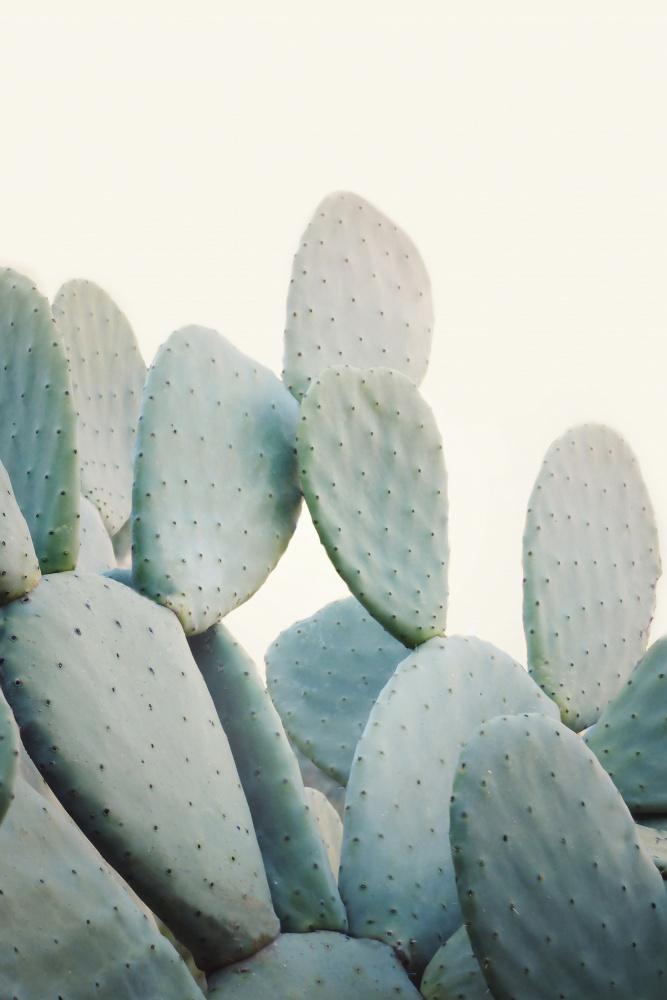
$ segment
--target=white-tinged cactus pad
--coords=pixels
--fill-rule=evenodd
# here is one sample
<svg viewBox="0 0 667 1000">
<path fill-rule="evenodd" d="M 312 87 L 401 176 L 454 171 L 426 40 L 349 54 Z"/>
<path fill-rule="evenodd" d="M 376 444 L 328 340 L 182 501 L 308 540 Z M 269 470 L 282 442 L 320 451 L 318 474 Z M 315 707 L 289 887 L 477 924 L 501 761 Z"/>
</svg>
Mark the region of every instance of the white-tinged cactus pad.
<svg viewBox="0 0 667 1000">
<path fill-rule="evenodd" d="M 420 986 L 420 991 L 425 1000 L 489 1000 L 490 995 L 489 990 L 478 963 L 473 953 L 465 927 L 461 926 L 436 953 L 424 972 Z"/>
<path fill-rule="evenodd" d="M 602 425 L 588 424 L 571 429 L 553 443 L 544 460 L 529 501 L 523 544 L 524 588 L 524 626 L 528 651 L 528 667 L 536 682 L 560 705 L 563 721 L 577 732 L 595 723 L 605 707 L 619 691 L 645 650 L 655 604 L 655 587 L 661 571 L 657 530 L 651 503 L 634 454 L 618 433 Z"/>
<path fill-rule="evenodd" d="M 269 942 L 279 932 L 251 819 L 228 743 L 176 617 L 126 587 L 99 575 L 70 573 L 46 576 L 29 596 L 0 608 L 0 672 L 3 688 L 14 710 L 29 754 L 76 822 L 108 861 L 192 952 L 199 967 L 208 969 L 243 958 Z"/>
<path fill-rule="evenodd" d="M 315 526 L 333 564 L 354 595 L 383 627 L 407 646 L 415 646 L 445 631 L 449 561 L 447 479 L 441 438 L 431 410 L 409 378 L 399 372 L 381 368 L 361 370 L 345 367 L 328 369 L 313 383 L 300 408 L 298 436 L 298 453 L 303 491 Z"/>
<path fill-rule="evenodd" d="M 211 975 L 208 981 L 208 998 L 218 1000 L 239 997 L 251 1000 L 330 1000 L 418 1000 L 419 995 L 389 947 L 375 941 L 354 939 L 334 932 L 319 931 L 309 934 L 282 934 L 272 944 L 255 955 L 248 961 L 236 964 Z"/>
<path fill-rule="evenodd" d="M 164 1000 L 202 1000 L 202 995 L 179 956 L 147 917 L 139 909 L 71 819 L 21 777 L 16 778 L 16 798 L 0 832 L 0 996 L 20 1000 L 114 998 L 133 1000 L 158 997 Z"/>
<path fill-rule="evenodd" d="M 451 804 L 451 842 L 461 909 L 474 952 L 496 1000 L 608 1000 L 612 997 L 664 1000 L 667 984 L 667 896 L 663 881 L 638 836 L 634 822 L 615 787 L 591 751 L 565 725 L 539 714 L 495 719 L 471 735 L 460 761 Z"/>
<path fill-rule="evenodd" d="M 398 664 L 405 656 L 405 646 L 383 629 L 355 598 L 347 598 L 328 604 L 313 615 L 283 631 L 268 649 L 265 658 L 268 690 L 290 738 L 315 764 L 341 784 L 346 784 L 355 749 L 375 700 Z"/>
<path fill-rule="evenodd" d="M 287 302 L 283 380 L 299 401 L 313 380 L 327 367 L 349 364 L 360 368 L 381 366 L 403 371 L 416 385 L 421 383 L 428 365 L 434 321 L 430 282 L 420 254 L 408 236 L 384 215 L 357 194 L 340 192 L 328 196 L 318 207 L 305 233 L 295 256 Z"/>
<path fill-rule="evenodd" d="M 53 314 L 63 337 L 71 368 L 74 399 L 78 415 L 78 446 L 82 493 L 96 504 L 109 535 L 115 534 L 130 516 L 133 474 L 134 449 L 141 397 L 146 370 L 134 333 L 126 317 L 107 293 L 93 282 L 77 278 L 64 284 L 56 294 L 53 304 Z"/>
<path fill-rule="evenodd" d="M 455 636 L 431 639 L 402 662 L 379 696 L 357 747 L 347 788 L 339 885 L 347 910 L 351 934 L 377 938 L 393 945 L 412 971 L 422 972 L 439 947 L 462 924 L 449 848 L 449 801 L 460 752 L 470 732 L 484 720 L 505 712 L 543 711 L 558 718 L 558 709 L 538 688 L 520 664 L 490 644 L 475 638 Z"/>
<path fill-rule="evenodd" d="M 337 879 L 339 870 L 343 828 L 342 821 L 337 811 L 324 794 L 314 787 L 306 787 L 305 791 L 309 809 L 315 817 L 320 835 L 325 846 L 333 874 Z"/>
<path fill-rule="evenodd" d="M 6 699 L 0 693 L 0 822 L 1 824 L 12 802 L 14 786 L 18 771 L 19 759 L 19 731 L 13 713 Z"/>
<path fill-rule="evenodd" d="M 0 462 L 0 604 L 19 598 L 34 588 L 42 577 L 39 564 L 27 524 L 16 500 L 8 474 L 4 467 Z"/>
<path fill-rule="evenodd" d="M 88 498 L 82 495 L 80 499 L 80 546 L 77 567 L 78 572 L 102 573 L 116 567 L 116 560 L 112 541 L 107 532 L 98 509 Z"/>
<path fill-rule="evenodd" d="M 26 520 L 42 572 L 47 573 L 73 569 L 76 564 L 79 544 L 78 529 L 79 479 L 76 418 L 68 362 L 62 337 L 54 321 L 49 303 L 38 291 L 30 279 L 10 269 L 0 269 L 0 396 L 3 402 L 3 419 L 0 429 L 0 458 L 9 475 L 17 502 Z"/>
<path fill-rule="evenodd" d="M 177 614 L 187 635 L 199 634 L 250 597 L 259 588 L 281 557 L 296 526 L 301 500 L 295 446 L 298 405 L 271 371 L 244 355 L 215 331 L 197 326 L 176 331 L 159 350 L 146 378 L 138 433 L 132 520 L 134 588 Z"/>
<path fill-rule="evenodd" d="M 585 738 L 590 749 L 594 752 L 620 792 L 629 809 L 636 813 L 667 813 L 667 637 L 663 637 L 652 644 L 625 684 L 604 711 L 596 725 Z"/>
</svg>

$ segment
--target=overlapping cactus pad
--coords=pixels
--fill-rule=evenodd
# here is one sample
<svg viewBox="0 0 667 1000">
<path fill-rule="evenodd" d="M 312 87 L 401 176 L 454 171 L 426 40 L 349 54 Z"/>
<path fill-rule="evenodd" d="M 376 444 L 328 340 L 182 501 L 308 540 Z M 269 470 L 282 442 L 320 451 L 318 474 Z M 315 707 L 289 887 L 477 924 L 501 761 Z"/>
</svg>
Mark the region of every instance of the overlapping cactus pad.
<svg viewBox="0 0 667 1000">
<path fill-rule="evenodd" d="M 36 586 L 41 577 L 41 573 L 31 537 L 24 517 L 17 504 L 9 477 L 4 467 L 0 462 L 0 604 L 22 597 Z"/>
<path fill-rule="evenodd" d="M 359 367 L 384 366 L 403 372 L 419 385 L 428 366 L 434 321 L 430 282 L 419 252 L 407 235 L 375 208 L 356 194 L 340 192 L 327 196 L 318 207 L 305 233 L 295 256 L 287 302 L 283 378 L 299 401 L 313 380 L 327 367 L 346 363 Z"/>
<path fill-rule="evenodd" d="M 19 744 L 19 736 L 18 727 L 10 707 L 5 698 L 0 693 L 0 824 L 4 817 L 12 800 L 14 785 L 18 768 Z"/>
<path fill-rule="evenodd" d="M 482 974 L 479 964 L 472 951 L 469 938 L 465 927 L 461 926 L 436 953 L 424 972 L 419 989 L 426 1000 L 488 1000 L 490 994 L 488 985 Z"/>
<path fill-rule="evenodd" d="M 173 333 L 157 354 L 145 382 L 138 435 L 133 496 L 133 579 L 137 590 L 176 612 L 187 634 L 199 634 L 257 591 L 280 558 L 294 530 L 301 501 L 295 452 L 297 405 L 280 381 L 267 369 L 248 358 L 215 331 L 200 327 L 189 327 Z"/>
</svg>

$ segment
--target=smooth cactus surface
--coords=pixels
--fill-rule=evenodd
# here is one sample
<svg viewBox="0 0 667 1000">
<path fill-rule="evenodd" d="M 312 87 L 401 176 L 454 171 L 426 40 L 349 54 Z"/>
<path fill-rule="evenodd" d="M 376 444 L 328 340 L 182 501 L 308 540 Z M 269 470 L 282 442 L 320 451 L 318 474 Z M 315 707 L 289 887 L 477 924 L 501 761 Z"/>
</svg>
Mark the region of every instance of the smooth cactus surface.
<svg viewBox="0 0 667 1000">
<path fill-rule="evenodd" d="M 280 634 L 266 652 L 267 687 L 290 738 L 315 764 L 341 784 L 346 784 L 355 749 L 375 700 L 396 667 L 405 658 L 405 646 L 382 628 L 354 597 L 330 603 L 307 619 L 298 622 Z"/>
<path fill-rule="evenodd" d="M 534 714 L 496 718 L 472 734 L 462 753 L 451 804 L 451 842 L 461 908 L 473 950 L 496 1000 L 561 1000 L 605 1000 L 613 996 L 661 1000 L 667 980 L 667 895 L 662 879 L 638 837 L 634 822 L 611 781 L 587 746 L 561 722 Z"/>
<path fill-rule="evenodd" d="M 544 460 L 529 501 L 523 544 L 524 587 L 524 626 L 528 650 L 528 668 L 538 683 L 559 705 L 565 723 L 578 732 L 594 723 L 617 693 L 644 652 L 655 604 L 655 586 L 661 571 L 657 531 L 651 503 L 634 454 L 618 433 L 602 425 L 589 424 L 571 429 L 553 443 Z"/>
<path fill-rule="evenodd" d="M 335 878 L 337 879 L 339 870 L 343 828 L 342 821 L 338 813 L 332 804 L 322 792 L 313 787 L 305 787 L 306 798 L 309 809 L 316 819 L 317 827 L 326 849 L 330 865 Z"/>
<path fill-rule="evenodd" d="M 298 456 L 303 491 L 315 526 L 333 564 L 354 595 L 383 627 L 407 646 L 414 646 L 444 632 L 448 591 L 447 576 L 449 558 L 447 480 L 441 438 L 431 411 L 410 379 L 395 370 L 346 368 L 329 368 L 312 385 L 300 408 L 298 438 Z"/>
<path fill-rule="evenodd" d="M 173 333 L 157 354 L 145 382 L 138 433 L 133 494 L 133 576 L 136 590 L 176 612 L 187 635 L 201 633 L 257 591 L 280 558 L 294 530 L 301 502 L 295 451 L 297 405 L 280 381 L 268 370 L 241 353 L 215 331 L 200 327 L 189 327 Z"/>
<path fill-rule="evenodd" d="M 54 321 L 49 303 L 38 291 L 30 279 L 9 268 L 0 269 L 0 353 L 4 361 L 0 368 L 0 396 L 3 401 L 4 418 L 0 430 L 0 459 L 8 472 L 16 499 L 28 526 L 43 573 L 74 569 L 79 545 L 78 528 L 79 481 L 76 416 L 67 357 L 62 337 Z"/>
<path fill-rule="evenodd" d="M 406 234 L 364 199 L 352 193 L 340 192 L 328 196 L 318 207 L 305 233 L 295 256 L 287 303 L 283 380 L 300 401 L 313 380 L 327 367 L 348 364 L 362 368 L 380 365 L 402 371 L 419 385 L 428 366 L 434 321 L 430 282 L 419 252 Z"/>
<path fill-rule="evenodd" d="M 78 448 L 82 492 L 97 506 L 109 535 L 115 534 L 130 516 L 135 439 L 141 396 L 146 370 L 134 333 L 126 317 L 107 293 L 93 282 L 76 278 L 64 284 L 56 294 L 53 304 L 53 315 L 63 337 L 71 369 L 73 393 L 78 417 Z"/>
<path fill-rule="evenodd" d="M 367 940 L 355 940 L 344 935 L 319 930 L 309 935 L 283 934 L 271 945 L 256 954 L 251 960 L 214 973 L 209 979 L 209 998 L 219 1000 L 236 997 L 246 997 L 250 1000 L 301 1000 L 305 997 L 316 997 L 328 1000 L 384 1000 L 390 997 L 400 1000 L 417 1000 L 419 994 L 406 975 L 390 948 L 378 942 Z"/>
<path fill-rule="evenodd" d="M 647 821 L 642 817 L 642 823 L 637 823 L 637 831 L 640 839 L 647 851 L 651 856 L 656 866 L 662 875 L 663 879 L 667 878 L 667 817 L 661 815 L 657 819 L 653 817 L 649 820 L 650 825 L 643 825 Z"/>
<path fill-rule="evenodd" d="M 12 711 L 4 696 L 0 695 L 0 824 L 12 802 L 13 791 L 18 769 L 19 753 L 19 731 Z"/>
<path fill-rule="evenodd" d="M 80 546 L 77 567 L 77 572 L 96 573 L 101 573 L 116 567 L 116 559 L 112 542 L 107 532 L 97 507 L 86 497 L 82 495 L 80 499 Z"/>
<path fill-rule="evenodd" d="M 251 819 L 229 747 L 209 695 L 175 616 L 121 585 L 101 576 L 71 573 L 47 576 L 26 599 L 4 606 L 0 615 L 0 648 L 3 686 L 17 717 L 28 752 L 73 818 L 102 854 L 191 951 L 200 968 L 214 968 L 252 953 L 275 936 L 278 928 Z"/>
<path fill-rule="evenodd" d="M 36 586 L 41 577 L 39 564 L 25 519 L 17 503 L 8 474 L 0 462 L 0 604 L 22 597 Z"/>
<path fill-rule="evenodd" d="M 319 929 L 347 931 L 347 918 L 315 817 L 310 811 L 299 768 L 275 709 L 252 660 L 223 625 L 219 624 L 190 640 L 190 648 L 207 685 L 230 745 L 249 806 L 263 859 L 275 911 L 285 932 L 303 932 Z"/>
<path fill-rule="evenodd" d="M 420 991 L 425 1000 L 489 1000 L 489 989 L 472 950 L 466 928 L 462 925 L 436 953 L 424 972 L 420 986 Z"/>
<path fill-rule="evenodd" d="M 462 923 L 449 847 L 449 799 L 462 745 L 478 723 L 506 711 L 544 711 L 558 717 L 558 711 L 518 663 L 492 645 L 475 638 L 454 636 L 433 639 L 405 658 L 378 697 L 356 750 L 346 794 L 339 886 L 347 908 L 351 933 L 377 938 L 393 945 L 411 970 L 421 973 L 435 952 Z"/>
</svg>

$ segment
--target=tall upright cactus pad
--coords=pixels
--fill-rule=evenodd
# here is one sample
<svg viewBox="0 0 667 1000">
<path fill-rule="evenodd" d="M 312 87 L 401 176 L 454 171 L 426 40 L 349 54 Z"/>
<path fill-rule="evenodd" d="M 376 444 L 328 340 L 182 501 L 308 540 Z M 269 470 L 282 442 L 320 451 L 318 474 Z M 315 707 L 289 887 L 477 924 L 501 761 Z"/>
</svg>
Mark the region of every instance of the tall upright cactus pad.
<svg viewBox="0 0 667 1000">
<path fill-rule="evenodd" d="M 0 824 L 4 818 L 11 804 L 14 792 L 14 786 L 18 771 L 19 755 L 19 731 L 11 709 L 5 698 L 0 693 Z"/>
<path fill-rule="evenodd" d="M 28 526 L 42 571 L 46 573 L 73 569 L 76 565 L 79 541 L 78 534 L 79 476 L 77 452 L 76 416 L 67 357 L 62 337 L 54 321 L 49 303 L 28 278 L 6 267 L 0 271 L 0 396 L 3 402 L 3 420 L 0 426 L 0 458 L 10 478 L 16 499 Z"/>
<path fill-rule="evenodd" d="M 449 842 L 449 801 L 460 752 L 470 732 L 482 721 L 504 712 L 543 711 L 558 716 L 558 712 L 519 664 L 495 647 L 478 639 L 456 636 L 433 639 L 404 659 L 379 696 L 357 747 L 347 788 L 339 884 L 348 913 L 351 934 L 374 937 L 393 945 L 412 971 L 422 972 L 437 950 L 461 923 Z"/>
<path fill-rule="evenodd" d="M 283 379 L 299 401 L 311 383 L 327 367 L 348 364 L 361 368 L 379 366 L 399 369 L 419 385 L 428 366 L 434 320 L 430 283 L 423 261 L 410 238 L 390 220 L 358 195 L 342 192 L 331 194 L 318 206 L 295 256 L 287 302 Z"/>
<path fill-rule="evenodd" d="M 524 586 L 524 618 L 529 670 L 540 686 L 559 704 L 564 722 L 578 732 L 595 722 L 628 677 L 645 650 L 655 603 L 655 586 L 661 571 L 657 531 L 652 506 L 634 454 L 618 433 L 601 425 L 589 424 L 570 429 L 551 446 L 545 458 L 529 501 L 523 544 Z"/>
<path fill-rule="evenodd" d="M 662 637 L 651 646 L 626 683 L 605 710 L 596 725 L 585 738 L 590 749 L 594 752 L 620 792 L 629 808 L 636 813 L 667 813 L 667 756 L 665 750 L 667 743 L 667 637 Z"/>
<path fill-rule="evenodd" d="M 229 747 L 208 692 L 175 616 L 122 585 L 98 575 L 70 573 L 47 576 L 28 597 L 0 608 L 0 648 L 3 688 L 14 709 L 28 752 L 73 818 L 102 854 L 193 954 L 199 968 L 208 969 L 243 958 L 269 942 L 279 930 L 251 818 Z"/>
<path fill-rule="evenodd" d="M 135 1000 L 158 996 L 164 1000 L 202 1000 L 202 995 L 177 953 L 135 904 L 74 823 L 58 808 L 19 776 L 13 806 L 0 829 L 0 996 L 7 998 L 66 998 L 70 1000 L 88 1000 L 93 997 L 126 997 Z"/>
<path fill-rule="evenodd" d="M 53 301 L 53 314 L 63 336 L 71 368 L 74 400 L 78 414 L 78 446 L 82 493 L 95 503 L 110 535 L 115 534 L 130 516 L 135 438 L 141 397 L 146 370 L 134 333 L 126 317 L 107 293 L 93 282 L 75 278 L 60 288 Z"/>
<path fill-rule="evenodd" d="M 309 935 L 283 934 L 249 961 L 222 970 L 209 977 L 208 1000 L 230 1000 L 237 997 L 253 1000 L 303 1000 L 311 997 L 326 1000 L 385 1000 L 390 997 L 396 1000 L 418 1000 L 419 995 L 388 946 L 369 940 L 355 940 L 343 935 L 325 931 L 319 931 Z"/>
<path fill-rule="evenodd" d="M 563 725 L 541 715 L 499 717 L 472 734 L 461 756 L 451 804 L 451 841 L 461 908 L 473 949 L 496 1000 L 561 1000 L 606 1000 L 614 996 L 663 1000 L 667 982 L 667 894 L 661 877 L 639 840 L 634 823 L 613 784 L 585 743 Z"/>
<path fill-rule="evenodd" d="M 290 738 L 315 764 L 342 784 L 346 785 L 355 749 L 376 698 L 405 654 L 405 646 L 383 629 L 353 597 L 328 604 L 308 619 L 298 622 L 280 634 L 266 652 L 267 687 Z"/>
<path fill-rule="evenodd" d="M 328 369 L 314 382 L 303 401 L 299 417 L 298 452 L 303 491 L 316 528 L 331 561 L 356 598 L 384 628 L 407 646 L 414 646 L 444 632 L 446 619 L 448 562 L 449 558 L 447 480 L 441 440 L 432 412 L 408 377 L 385 368 L 360 370 L 348 367 Z"/>
<path fill-rule="evenodd" d="M 145 382 L 138 433 L 133 496 L 133 576 L 135 589 L 176 612 L 187 634 L 199 634 L 246 600 L 258 589 L 280 558 L 294 530 L 300 507 L 301 497 L 295 451 L 298 406 L 279 380 L 267 369 L 248 358 L 212 329 L 189 327 L 173 333 L 157 354 Z"/>
<path fill-rule="evenodd" d="M 319 929 L 347 931 L 347 918 L 314 814 L 310 812 L 299 768 L 275 709 L 252 660 L 223 625 L 219 624 L 190 640 L 191 651 L 207 685 L 230 745 L 249 806 L 263 859 L 275 911 L 281 922 L 281 930 L 289 932 L 303 932 Z"/>
<path fill-rule="evenodd" d="M 17 503 L 8 474 L 4 467 L 0 462 L 0 605 L 23 596 L 34 588 L 42 577 L 39 564 L 25 519 Z"/>
</svg>

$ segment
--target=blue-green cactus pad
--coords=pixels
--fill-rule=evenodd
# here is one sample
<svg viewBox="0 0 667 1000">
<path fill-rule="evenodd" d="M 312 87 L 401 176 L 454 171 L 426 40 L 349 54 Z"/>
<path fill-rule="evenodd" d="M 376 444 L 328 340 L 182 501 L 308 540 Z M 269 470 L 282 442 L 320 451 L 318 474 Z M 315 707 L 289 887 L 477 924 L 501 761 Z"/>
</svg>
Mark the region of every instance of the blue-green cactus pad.
<svg viewBox="0 0 667 1000">
<path fill-rule="evenodd" d="M 6 814 L 12 801 L 14 785 L 17 775 L 19 759 L 19 731 L 11 709 L 5 698 L 0 693 L 0 824 Z"/>
<path fill-rule="evenodd" d="M 71 368 L 74 399 L 78 415 L 78 445 L 82 492 L 97 506 L 109 534 L 114 535 L 130 516 L 135 438 L 141 397 L 146 370 L 133 330 L 125 316 L 107 293 L 93 282 L 75 278 L 60 288 L 53 301 L 53 314 L 63 336 Z"/>
<path fill-rule="evenodd" d="M 381 365 L 401 371 L 419 385 L 428 366 L 434 320 L 430 281 L 419 252 L 406 234 L 364 199 L 352 193 L 338 192 L 327 197 L 318 207 L 295 255 L 287 303 L 283 379 L 299 401 L 313 380 L 326 368 L 347 363 L 361 368 Z"/>
<path fill-rule="evenodd" d="M 645 650 L 655 603 L 655 586 L 661 571 L 657 531 L 650 500 L 633 451 L 615 431 L 600 425 L 590 424 L 570 429 L 551 446 L 545 458 L 529 501 L 523 544 L 524 585 L 524 625 L 528 650 L 528 667 L 538 684 L 560 705 L 563 721 L 577 732 L 593 724 L 624 683 Z"/>
<path fill-rule="evenodd" d="M 355 598 L 347 598 L 327 605 L 309 618 L 299 622 L 282 632 L 266 652 L 267 687 L 290 738 L 314 763 L 341 784 L 346 784 L 356 745 L 363 731 L 370 711 L 379 693 L 406 653 L 405 646 L 382 628 Z"/>
<path fill-rule="evenodd" d="M 122 526 L 119 531 L 114 534 L 111 539 L 116 561 L 118 567 L 131 569 L 131 540 L 132 536 L 131 525 L 129 518 Z"/>
<path fill-rule="evenodd" d="M 461 926 L 436 953 L 424 972 L 420 986 L 420 991 L 425 1000 L 487 1000 L 490 996 L 488 986 L 472 950 L 465 927 Z"/>
<path fill-rule="evenodd" d="M 136 589 L 176 612 L 187 634 L 198 634 L 246 600 L 258 589 L 280 558 L 294 530 L 301 500 L 295 451 L 297 405 L 280 381 L 267 369 L 246 357 L 215 331 L 199 327 L 189 327 L 174 333 L 157 353 L 145 383 L 138 434 L 133 495 L 133 574 Z"/>
<path fill-rule="evenodd" d="M 629 808 L 636 813 L 667 813 L 667 637 L 662 637 L 651 646 L 614 699 L 605 710 L 594 728 L 586 737 L 586 741 L 614 782 Z"/>
<path fill-rule="evenodd" d="M 107 532 L 97 507 L 86 497 L 82 495 L 80 499 L 80 546 L 77 567 L 78 572 L 102 573 L 116 567 L 116 560 L 112 541 Z"/>
<path fill-rule="evenodd" d="M 441 439 L 432 412 L 411 380 L 395 370 L 329 368 L 313 383 L 301 406 L 298 435 L 298 453 L 303 491 L 316 528 L 331 561 L 352 592 L 385 629 L 409 647 L 445 632 L 448 558 L 449 560 L 447 482 Z"/>
<path fill-rule="evenodd" d="M 0 829 L 0 996 L 20 1000 L 90 1000 L 94 997 L 136 1000 L 159 997 L 163 1000 L 202 1000 L 202 995 L 179 956 L 147 917 L 139 911 L 111 871 L 69 817 L 21 777 L 17 777 L 15 802 Z"/>
<path fill-rule="evenodd" d="M 451 804 L 451 842 L 461 909 L 474 952 L 495 998 L 530 1000 L 606 1000 L 611 997 L 664 1000 L 667 983 L 667 896 L 663 881 L 638 836 L 634 822 L 615 787 L 591 751 L 563 724 L 539 714 L 495 719 L 472 734 L 461 756 Z"/>
<path fill-rule="evenodd" d="M 207 685 L 230 745 L 249 806 L 262 855 L 275 911 L 281 922 L 281 930 L 296 933 L 320 929 L 347 931 L 347 918 L 315 817 L 310 811 L 298 765 L 279 718 L 252 660 L 223 625 L 219 624 L 190 640 L 191 651 Z"/>
<path fill-rule="evenodd" d="M 8 472 L 17 502 L 26 520 L 43 573 L 74 569 L 76 564 L 79 544 L 78 529 L 79 480 L 76 417 L 68 362 L 62 337 L 54 321 L 49 304 L 27 277 L 8 268 L 0 270 L 0 388 L 4 418 L 0 427 L 0 459 Z"/>
<path fill-rule="evenodd" d="M 210 976 L 208 998 L 218 1000 L 240 997 L 250 1000 L 308 1000 L 316 997 L 320 1000 L 386 1000 L 390 997 L 399 1000 L 418 1000 L 419 995 L 389 947 L 378 942 L 367 940 L 355 940 L 347 936 L 326 931 L 320 931 L 309 934 L 282 934 L 271 944 L 247 961 L 233 965 Z"/>
<path fill-rule="evenodd" d="M 342 820 L 344 806 L 345 788 L 323 771 L 299 750 L 293 742 L 291 746 L 300 769 L 303 782 L 306 788 L 311 787 L 321 792 L 328 800 Z"/>
<path fill-rule="evenodd" d="M 28 752 L 74 819 L 103 855 L 192 952 L 200 968 L 213 968 L 249 955 L 275 937 L 278 927 L 251 819 L 229 748 L 208 692 L 175 616 L 120 584 L 99 575 L 70 573 L 47 576 L 28 597 L 0 608 L 0 646 L 2 684 L 17 717 Z"/>
<path fill-rule="evenodd" d="M 339 885 L 348 913 L 351 934 L 374 937 L 394 945 L 413 971 L 421 972 L 445 940 L 460 926 L 461 920 L 448 842 L 450 794 L 460 752 L 469 733 L 482 721 L 504 712 L 543 711 L 558 717 L 557 707 L 543 694 L 520 665 L 492 645 L 473 637 L 434 638 L 404 659 L 379 696 L 358 745 L 347 788 Z"/>
<path fill-rule="evenodd" d="M 18 505 L 6 470 L 0 462 L 0 605 L 21 597 L 36 586 L 41 577 L 39 564 L 25 519 Z"/>
<path fill-rule="evenodd" d="M 343 827 L 340 815 L 326 796 L 316 788 L 306 786 L 305 791 L 309 810 L 316 820 L 318 830 L 325 846 L 334 877 L 337 879 L 339 870 L 342 841 Z"/>
<path fill-rule="evenodd" d="M 663 879 L 667 878 L 667 816 L 662 815 L 656 821 L 653 817 L 650 825 L 645 825 L 645 820 L 641 816 L 642 822 L 636 824 L 639 837 L 644 846 L 652 858 L 654 863 L 662 875 Z"/>
</svg>

